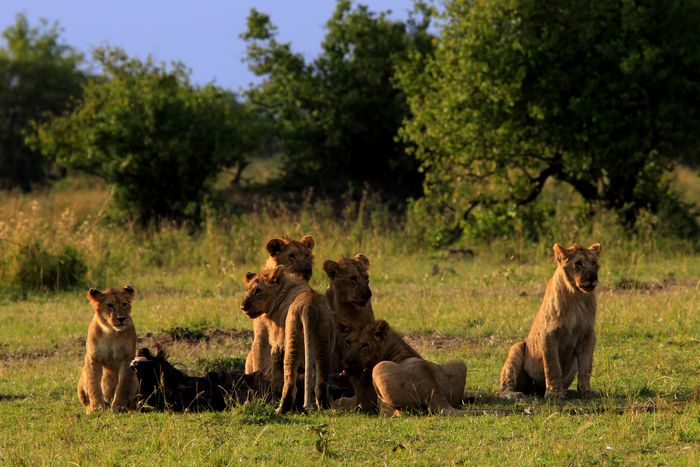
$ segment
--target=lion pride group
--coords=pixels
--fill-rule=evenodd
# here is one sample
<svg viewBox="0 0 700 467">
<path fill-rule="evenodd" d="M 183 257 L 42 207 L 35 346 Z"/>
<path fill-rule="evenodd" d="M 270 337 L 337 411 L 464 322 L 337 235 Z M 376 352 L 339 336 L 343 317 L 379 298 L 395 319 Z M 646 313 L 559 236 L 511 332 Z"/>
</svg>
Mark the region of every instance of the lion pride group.
<svg viewBox="0 0 700 467">
<path fill-rule="evenodd" d="M 276 237 L 267 243 L 268 260 L 259 272 L 245 274 L 246 293 L 239 308 L 253 321 L 254 339 L 243 370 L 211 372 L 203 376 L 189 376 L 169 363 L 161 348 L 154 356 L 147 347 L 136 351 L 137 336 L 131 316 L 131 304 L 135 294 L 133 287 L 87 291 L 94 312 L 86 341 L 87 352 L 78 385 L 78 396 L 88 412 L 111 407 L 113 411 L 158 409 L 183 410 L 219 409 L 256 397 L 276 402 L 278 413 L 324 409 L 376 411 L 395 415 L 406 409 L 421 410 L 448 415 L 460 415 L 466 380 L 466 364 L 458 359 L 441 365 L 424 359 L 385 321 L 375 319 L 369 284 L 369 259 L 361 254 L 322 263 L 330 284 L 325 294 L 316 293 L 308 284 L 312 274 L 314 239 L 308 235 L 298 240 Z M 553 249 L 557 267 L 546 288 L 545 295 L 526 338 L 512 345 L 500 375 L 500 396 L 510 399 L 533 393 L 555 398 L 596 396 L 590 385 L 595 340 L 596 290 L 601 246 L 596 243 L 587 248 L 574 244 L 567 248 L 555 243 Z M 577 391 L 568 389 L 577 375 Z"/>
</svg>

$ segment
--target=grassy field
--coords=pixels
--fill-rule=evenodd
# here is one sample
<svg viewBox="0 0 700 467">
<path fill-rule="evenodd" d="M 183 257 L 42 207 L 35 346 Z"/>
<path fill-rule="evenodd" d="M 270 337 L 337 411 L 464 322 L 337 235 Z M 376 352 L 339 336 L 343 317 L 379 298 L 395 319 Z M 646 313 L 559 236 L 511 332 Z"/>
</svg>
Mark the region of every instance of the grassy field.
<svg viewBox="0 0 700 467">
<path fill-rule="evenodd" d="M 604 394 L 600 400 L 555 402 L 532 398 L 510 403 L 495 399 L 499 372 L 511 343 L 525 336 L 554 266 L 550 244 L 574 240 L 565 236 L 536 243 L 516 241 L 474 247 L 475 256 L 421 250 L 412 245 L 384 211 L 351 205 L 341 219 L 330 221 L 323 204 L 310 206 L 296 217 L 280 206 L 267 206 L 257 214 L 208 223 L 196 238 L 175 227 L 151 233 L 107 225 L 100 221 L 108 192 L 87 183 L 28 196 L 0 195 L 0 258 L 5 272 L 13 270 L 13 248 L 29 239 L 41 238 L 47 249 L 69 243 L 81 251 L 88 266 L 85 287 L 56 293 L 5 290 L 0 300 L 0 464 L 142 464 L 147 465 L 364 463 L 381 464 L 589 464 L 593 463 L 700 464 L 700 257 L 682 244 L 647 238 L 623 239 L 617 230 L 601 225 L 576 230 L 579 243 L 603 242 L 593 386 Z M 398 328 L 425 358 L 440 362 L 459 357 L 468 363 L 466 417 L 453 419 L 414 413 L 396 418 L 328 412 L 275 417 L 273 408 L 258 402 L 219 413 L 185 414 L 159 413 L 85 414 L 75 392 L 84 352 L 84 338 L 91 313 L 84 291 L 88 286 L 108 287 L 132 284 L 137 291 L 133 315 L 143 345 L 164 342 L 173 360 L 195 375 L 221 363 L 245 356 L 251 340 L 251 324 L 239 309 L 243 291 L 241 276 L 264 262 L 264 241 L 283 233 L 297 238 L 307 232 L 316 238 L 316 268 L 311 285 L 323 291 L 328 283 L 320 267 L 324 259 L 361 252 L 369 257 L 375 314 Z M 192 340 L 174 340 L 168 332 L 177 326 L 193 330 Z"/>
</svg>

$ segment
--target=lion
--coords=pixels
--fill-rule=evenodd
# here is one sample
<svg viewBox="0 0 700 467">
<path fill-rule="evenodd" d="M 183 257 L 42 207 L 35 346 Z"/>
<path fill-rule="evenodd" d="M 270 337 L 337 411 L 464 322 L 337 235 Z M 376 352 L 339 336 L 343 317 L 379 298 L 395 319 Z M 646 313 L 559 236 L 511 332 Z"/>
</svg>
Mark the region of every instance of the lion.
<svg viewBox="0 0 700 467">
<path fill-rule="evenodd" d="M 337 401 L 337 407 L 343 409 L 352 409 L 357 407 L 365 411 L 379 409 L 383 412 L 397 414 L 404 409 L 427 409 L 432 412 L 453 415 L 459 415 L 464 413 L 454 407 L 461 404 L 466 380 L 466 366 L 460 359 L 441 365 L 425 360 L 392 329 L 386 321 L 379 320 L 361 325 L 341 323 L 341 330 L 344 340 L 343 358 L 341 364 L 345 372 L 351 375 L 356 383 L 356 394 L 354 398 L 344 398 Z"/>
<path fill-rule="evenodd" d="M 298 241 L 285 238 L 274 238 L 268 241 L 266 248 L 269 256 L 263 268 L 273 269 L 278 265 L 284 265 L 287 269 L 287 273 L 294 275 L 308 282 L 312 275 L 313 256 L 312 251 L 315 245 L 315 241 L 311 235 L 305 235 Z M 270 359 L 271 351 L 269 340 L 267 333 L 267 328 L 260 319 L 253 319 L 253 340 L 251 349 L 246 358 L 245 367 L 245 372 L 249 374 L 257 372 L 269 373 L 271 365 Z"/>
<path fill-rule="evenodd" d="M 347 322 L 362 324 L 374 321 L 374 315 L 371 302 L 372 293 L 369 284 L 369 259 L 361 254 L 357 254 L 352 258 L 341 257 L 337 262 L 330 260 L 325 261 L 323 267 L 330 281 L 326 294 L 331 307 L 335 313 L 336 323 Z M 340 352 L 342 347 L 341 342 L 337 342 L 334 358 L 331 367 L 333 374 L 332 378 L 335 383 L 350 390 L 352 385 L 347 378 L 338 373 L 341 356 Z M 337 337 L 341 336 L 338 328 Z"/>
<path fill-rule="evenodd" d="M 567 389 L 578 374 L 578 395 L 582 397 L 594 397 L 600 394 L 590 389 L 595 333 L 596 297 L 594 292 L 598 283 L 599 258 L 602 246 L 596 242 L 587 249 L 575 243 L 567 249 L 557 243 L 553 247 L 557 268 L 547 285 L 543 300 L 535 317 L 530 331 L 526 339 L 515 344 L 511 348 L 500 375 L 500 396 L 506 398 L 516 398 L 528 394 L 543 394 L 547 397 L 564 398 L 568 396 Z"/>
<path fill-rule="evenodd" d="M 316 292 L 302 279 L 285 273 L 286 267 L 279 264 L 275 269 L 265 269 L 259 273 L 247 273 L 244 278 L 247 288 L 246 295 L 241 304 L 241 308 L 249 318 L 260 318 L 267 328 L 271 346 L 271 382 L 274 393 L 278 394 L 281 386 L 281 399 L 276 413 L 285 413 L 292 409 L 296 395 L 296 383 L 300 361 L 300 353 L 304 355 L 305 382 L 304 387 L 304 410 L 310 410 L 314 404 L 320 408 L 327 408 L 329 404 L 329 389 L 328 380 L 331 356 L 335 345 L 335 323 L 334 316 L 326 297 Z"/>
<path fill-rule="evenodd" d="M 239 368 L 228 371 L 212 371 L 203 376 L 190 376 L 181 371 L 168 361 L 162 348 L 158 348 L 155 355 L 147 348 L 140 348 L 129 366 L 138 379 L 137 407 L 143 411 L 147 406 L 159 411 L 168 409 L 175 412 L 212 410 L 223 411 L 232 403 L 240 404 L 256 398 L 268 399 L 270 395 L 270 382 L 258 373 L 245 374 Z"/>
<path fill-rule="evenodd" d="M 350 321 L 362 323 L 374 321 L 374 315 L 371 303 L 372 292 L 369 286 L 369 259 L 361 254 L 356 254 L 352 259 L 343 257 L 336 261 L 328 260 L 324 262 L 323 268 L 330 280 L 329 286 L 326 292 L 326 296 L 336 314 L 337 322 Z"/>
<path fill-rule="evenodd" d="M 347 410 L 358 408 L 363 411 L 374 411 L 378 408 L 385 409 L 391 407 L 397 411 L 403 408 L 428 408 L 435 411 L 443 401 L 442 394 L 447 393 L 451 396 L 458 393 L 458 400 L 450 399 L 455 405 L 461 402 L 466 376 L 466 367 L 460 362 L 464 370 L 462 378 L 461 392 L 452 381 L 450 374 L 455 373 L 455 379 L 459 379 L 456 362 L 452 362 L 445 368 L 449 375 L 444 373 L 440 366 L 425 360 L 392 329 L 386 321 L 380 320 L 363 324 L 343 322 L 340 326 L 343 343 L 341 366 L 352 382 L 355 393 L 354 397 L 344 397 L 335 403 L 336 408 Z M 449 408 L 443 404 L 439 410 L 448 410 L 452 407 L 448 401 Z M 438 382 L 435 378 L 436 373 L 440 377 Z M 411 385 L 410 390 L 405 384 Z"/>
<path fill-rule="evenodd" d="M 93 288 L 89 289 L 87 296 L 95 312 L 89 326 L 86 344 L 87 351 L 77 389 L 79 399 L 85 405 L 87 413 L 109 407 L 116 412 L 134 408 L 137 385 L 136 378 L 128 366 L 134 354 L 136 345 L 136 332 L 131 316 L 131 303 L 135 294 L 134 289 L 128 285 L 119 290 L 110 288 L 103 292 Z"/>
</svg>

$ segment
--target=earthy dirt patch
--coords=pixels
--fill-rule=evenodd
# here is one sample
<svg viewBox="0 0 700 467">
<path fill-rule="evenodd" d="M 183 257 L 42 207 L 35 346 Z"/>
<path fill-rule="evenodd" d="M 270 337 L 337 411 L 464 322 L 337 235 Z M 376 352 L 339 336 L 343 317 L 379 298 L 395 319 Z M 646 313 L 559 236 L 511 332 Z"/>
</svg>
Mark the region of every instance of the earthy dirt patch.
<svg viewBox="0 0 700 467">
<path fill-rule="evenodd" d="M 468 337 L 432 335 L 424 335 L 419 334 L 415 335 L 407 335 L 403 336 L 404 340 L 413 347 L 420 348 L 432 348 L 442 350 L 452 350 L 460 346 L 469 341 Z"/>
<path fill-rule="evenodd" d="M 239 339 L 252 340 L 253 335 L 252 330 L 225 329 L 217 328 L 210 328 L 203 330 L 194 330 L 182 327 L 179 327 L 170 329 L 158 334 L 147 333 L 143 336 L 138 338 L 137 345 L 141 346 L 148 345 L 155 345 L 166 346 L 171 343 L 176 342 L 196 345 L 203 341 L 210 342 L 220 343 L 227 340 L 237 340 Z"/>
<path fill-rule="evenodd" d="M 614 291 L 623 290 L 632 290 L 654 292 L 676 284 L 676 280 L 665 278 L 660 280 L 648 281 L 642 281 L 632 278 L 627 278 L 625 277 L 616 282 L 613 287 Z"/>
</svg>

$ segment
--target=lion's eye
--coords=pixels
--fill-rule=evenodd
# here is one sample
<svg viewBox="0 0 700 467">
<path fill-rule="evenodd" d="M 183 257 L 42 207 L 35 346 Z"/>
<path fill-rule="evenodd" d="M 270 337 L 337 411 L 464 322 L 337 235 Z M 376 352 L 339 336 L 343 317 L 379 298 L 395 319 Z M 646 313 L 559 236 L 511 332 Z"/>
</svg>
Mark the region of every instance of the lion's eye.
<svg viewBox="0 0 700 467">
<path fill-rule="evenodd" d="M 346 340 L 345 343 L 345 347 L 349 349 L 351 347 L 351 343 L 350 340 Z"/>
<path fill-rule="evenodd" d="M 253 295 L 256 296 L 262 291 L 258 288 L 256 288 L 255 290 L 254 288 Z"/>
<path fill-rule="evenodd" d="M 127 308 L 128 307 L 128 303 L 127 302 L 123 302 L 122 305 L 123 308 Z"/>
<path fill-rule="evenodd" d="M 575 262 L 575 267 L 580 269 L 583 265 L 582 260 L 581 262 L 580 260 Z"/>
<path fill-rule="evenodd" d="M 288 258 L 294 260 L 296 257 L 294 253 L 290 253 L 288 256 Z"/>
<path fill-rule="evenodd" d="M 362 350 L 367 350 L 369 347 L 368 343 L 363 343 L 360 348 Z"/>
<path fill-rule="evenodd" d="M 359 282 L 358 278 L 357 277 L 353 277 L 352 276 L 351 281 L 354 284 L 358 284 Z"/>
<path fill-rule="evenodd" d="M 109 311 L 113 311 L 114 309 L 114 305 L 112 303 L 108 303 L 110 304 L 107 304 L 107 308 Z"/>
</svg>

